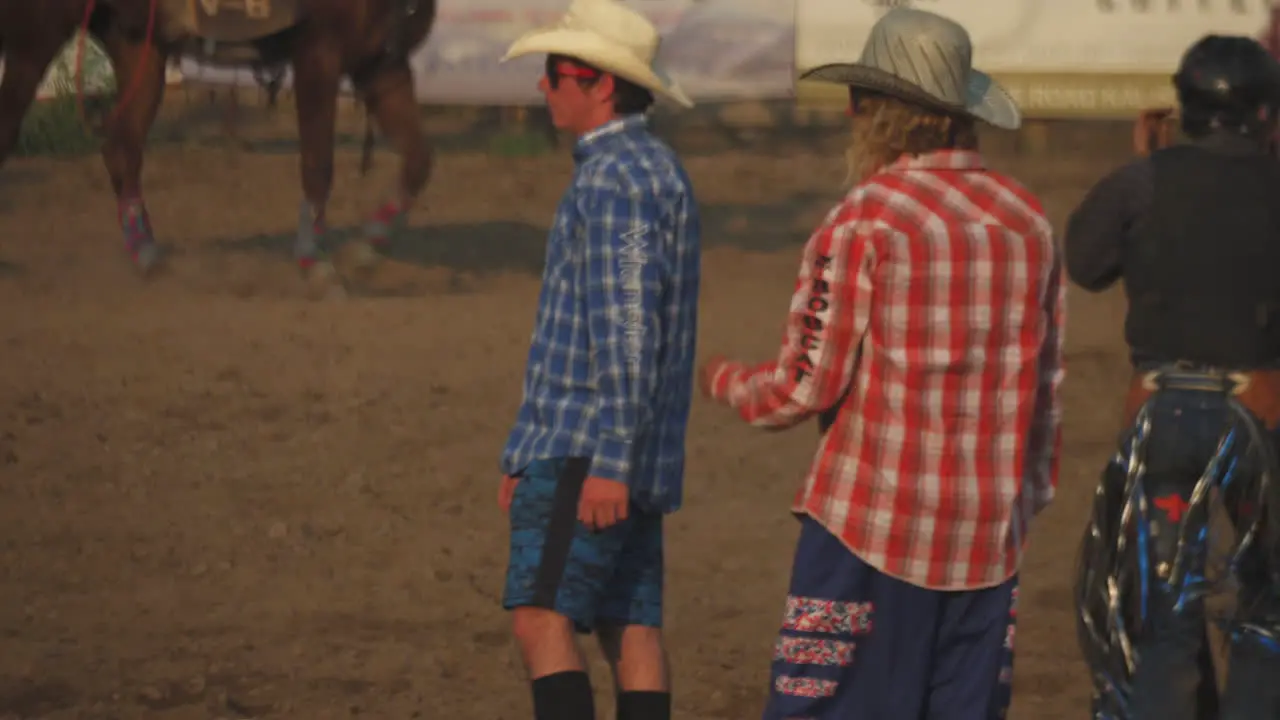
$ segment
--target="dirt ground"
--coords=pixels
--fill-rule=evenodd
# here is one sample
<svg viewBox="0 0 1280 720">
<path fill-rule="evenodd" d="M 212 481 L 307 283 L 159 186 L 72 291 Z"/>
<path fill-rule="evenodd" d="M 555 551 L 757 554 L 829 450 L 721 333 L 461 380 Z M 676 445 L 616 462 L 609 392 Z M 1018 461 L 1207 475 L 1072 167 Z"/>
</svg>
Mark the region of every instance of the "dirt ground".
<svg viewBox="0 0 1280 720">
<path fill-rule="evenodd" d="M 145 182 L 156 231 L 174 248 L 170 272 L 142 284 L 123 260 L 107 178 L 98 159 L 19 159 L 0 174 L 0 718 L 299 718 L 528 718 L 528 693 L 499 603 L 505 557 L 504 519 L 495 504 L 498 456 L 517 404 L 547 224 L 571 167 L 564 150 L 535 157 L 500 157 L 473 151 L 441 152 L 435 177 L 394 257 L 347 300 L 310 298 L 287 256 L 298 201 L 297 158 L 290 146 L 243 151 L 166 141 L 150 153 Z M 797 526 L 786 508 L 816 441 L 812 424 L 779 435 L 754 432 L 720 409 L 697 403 L 691 422 L 686 506 L 669 522 L 669 632 L 680 719 L 746 720 L 759 714 Z M 835 198 L 842 171 L 832 144 L 791 144 L 764 132 L 737 150 L 683 147 L 707 220 L 700 350 L 761 359 L 773 354 L 805 233 Z M 1070 607 L 1073 555 L 1097 471 L 1112 446 L 1125 370 L 1116 295 L 1072 293 L 1070 306 L 1065 455 L 1059 499 L 1037 523 L 1023 576 L 1013 718 L 1029 720 L 1084 717 L 1088 694 Z M 1123 158 L 1123 129 L 1104 137 L 1072 129 L 1048 158 L 1022 158 L 994 145 L 993 160 L 1038 191 L 1059 224 L 1091 181 Z M 394 159 L 381 153 L 370 182 L 359 183 L 356 152 L 341 151 L 332 216 L 335 226 L 351 226 L 391 183 Z M 595 664 L 604 716 L 612 718 L 604 667 Z"/>
</svg>

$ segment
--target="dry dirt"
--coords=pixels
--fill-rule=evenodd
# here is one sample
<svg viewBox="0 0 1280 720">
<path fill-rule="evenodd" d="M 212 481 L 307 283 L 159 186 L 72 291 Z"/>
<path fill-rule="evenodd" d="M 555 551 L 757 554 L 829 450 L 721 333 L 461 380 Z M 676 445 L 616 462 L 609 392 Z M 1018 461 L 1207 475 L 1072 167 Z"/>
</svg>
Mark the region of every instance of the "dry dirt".
<svg viewBox="0 0 1280 720">
<path fill-rule="evenodd" d="M 461 151 L 441 153 L 435 178 L 394 258 L 347 300 L 310 298 L 286 254 L 298 200 L 297 157 L 288 146 L 238 152 L 194 143 L 160 143 L 152 149 L 145 175 L 153 221 L 174 252 L 171 271 L 145 284 L 126 265 L 115 228 L 114 203 L 98 158 L 12 160 L 0 176 L 0 718 L 385 718 L 516 719 L 529 717 L 528 693 L 499 603 L 505 554 L 504 519 L 495 504 L 498 455 L 516 407 L 547 223 L 571 167 L 564 151 L 514 159 Z M 698 403 L 691 422 L 686 506 L 670 521 L 668 612 L 680 720 L 758 718 L 797 528 L 787 505 L 816 440 L 811 424 L 781 435 L 754 432 L 720 409 Z M 684 148 L 707 223 L 700 349 L 758 359 L 773 354 L 804 235 L 834 198 L 842 172 L 831 145 L 790 145 L 765 133 L 735 151 Z M 1097 471 L 1111 447 L 1125 371 L 1116 297 L 1071 294 L 1065 454 L 1059 500 L 1037 523 L 1023 577 L 1013 718 L 1028 720 L 1083 717 L 1088 693 L 1075 639 L 1070 597 L 1073 555 Z M 997 146 L 994 160 L 1038 191 L 1059 224 L 1090 182 L 1123 158 L 1122 130 L 1096 141 L 1086 134 L 1063 139 L 1049 157 L 1027 160 Z M 351 226 L 394 177 L 392 158 L 382 153 L 370 183 L 358 183 L 356 153 L 342 150 L 332 213 L 335 226 Z M 603 667 L 595 665 L 605 709 Z"/>
</svg>

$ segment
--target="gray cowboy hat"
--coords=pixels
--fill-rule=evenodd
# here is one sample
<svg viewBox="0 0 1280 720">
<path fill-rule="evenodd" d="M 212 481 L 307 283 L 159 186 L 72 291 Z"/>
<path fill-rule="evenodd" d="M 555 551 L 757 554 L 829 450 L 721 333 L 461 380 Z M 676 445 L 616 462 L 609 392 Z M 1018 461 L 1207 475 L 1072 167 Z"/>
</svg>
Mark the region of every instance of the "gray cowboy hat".
<svg viewBox="0 0 1280 720">
<path fill-rule="evenodd" d="M 972 117 L 1001 129 L 1014 130 L 1021 126 L 1021 114 L 1011 95 L 988 75 L 972 68 L 972 42 L 968 33 L 960 24 L 938 14 L 911 8 L 893 8 L 872 27 L 858 62 L 825 64 L 803 73 L 800 78 L 838 84 L 879 92 L 945 111 Z"/>
</svg>

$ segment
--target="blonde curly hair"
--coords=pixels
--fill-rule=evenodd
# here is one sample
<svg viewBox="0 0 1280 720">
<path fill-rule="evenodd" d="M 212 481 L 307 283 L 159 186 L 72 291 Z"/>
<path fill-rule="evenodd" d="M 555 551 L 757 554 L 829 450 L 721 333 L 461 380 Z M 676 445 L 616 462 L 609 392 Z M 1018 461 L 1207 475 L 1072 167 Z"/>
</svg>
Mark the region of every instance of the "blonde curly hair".
<svg viewBox="0 0 1280 720">
<path fill-rule="evenodd" d="M 978 149 L 976 125 L 972 118 L 948 113 L 871 91 L 853 90 L 850 95 L 853 113 L 849 146 L 846 151 L 847 172 L 846 185 L 852 186 L 862 182 L 880 169 L 904 156 L 915 156 L 943 149 Z"/>
</svg>

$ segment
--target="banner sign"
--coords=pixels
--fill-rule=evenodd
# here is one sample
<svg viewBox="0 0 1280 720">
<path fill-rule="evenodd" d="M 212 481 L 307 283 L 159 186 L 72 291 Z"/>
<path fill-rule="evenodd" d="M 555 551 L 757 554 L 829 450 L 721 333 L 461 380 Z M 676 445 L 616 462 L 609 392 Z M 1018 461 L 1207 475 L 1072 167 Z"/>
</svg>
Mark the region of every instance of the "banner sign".
<svg viewBox="0 0 1280 720">
<path fill-rule="evenodd" d="M 796 63 L 799 72 L 827 62 L 856 60 L 872 24 L 891 6 L 907 4 L 950 17 L 967 28 L 974 42 L 974 65 L 996 77 L 1012 94 L 1028 117 L 1132 117 L 1136 110 L 1175 103 L 1170 78 L 1186 48 L 1207 33 L 1237 34 L 1269 40 L 1273 11 L 1270 0 L 797 0 Z M 847 102 L 843 89 L 801 80 L 796 87 L 801 103 L 827 104 Z"/>
<path fill-rule="evenodd" d="M 658 58 L 697 102 L 798 98 L 801 104 L 827 106 L 846 102 L 842 88 L 796 80 L 796 73 L 823 63 L 857 59 L 872 24 L 891 6 L 912 5 L 951 17 L 968 29 L 975 43 L 974 65 L 991 73 L 1009 89 L 1028 117 L 1130 118 L 1137 110 L 1174 104 L 1170 76 L 1186 48 L 1206 33 L 1244 34 L 1273 43 L 1280 30 L 1271 0 L 815 0 L 625 0 L 653 21 L 663 36 Z M 508 45 L 525 31 L 556 22 L 570 0 L 440 0 L 436 28 L 412 57 L 419 101 L 428 104 L 533 105 L 544 102 L 536 87 L 542 71 L 541 57 L 527 57 L 499 63 Z M 247 69 L 217 68 L 183 60 L 169 82 L 186 78 L 198 82 L 254 85 L 252 73 Z M 74 42 L 52 66 L 40 91 L 42 98 L 62 94 L 74 89 Z M 86 93 L 114 84 L 110 67 L 97 44 L 89 42 L 84 66 Z"/>
<path fill-rule="evenodd" d="M 628 0 L 628 4 L 646 15 L 663 34 L 658 59 L 696 102 L 791 97 L 794 84 L 795 0 Z M 556 22 L 568 7 L 568 0 L 441 0 L 433 33 L 411 58 L 416 74 L 418 99 L 428 104 L 529 105 L 544 102 L 536 86 L 544 66 L 542 57 L 526 57 L 499 63 L 508 46 L 523 32 Z M 194 82 L 253 84 L 251 71 L 209 67 L 187 60 L 180 65 L 184 76 Z"/>
</svg>

